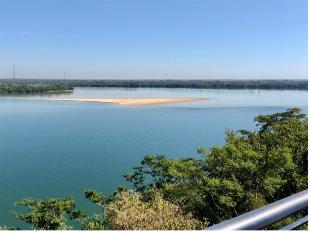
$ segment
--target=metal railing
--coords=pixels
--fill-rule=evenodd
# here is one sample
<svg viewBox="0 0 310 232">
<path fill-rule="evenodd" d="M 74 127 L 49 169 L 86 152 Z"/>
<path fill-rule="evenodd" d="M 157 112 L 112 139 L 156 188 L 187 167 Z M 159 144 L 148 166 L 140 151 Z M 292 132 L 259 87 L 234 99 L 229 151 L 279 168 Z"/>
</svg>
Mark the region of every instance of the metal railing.
<svg viewBox="0 0 310 232">
<path fill-rule="evenodd" d="M 303 210 L 308 208 L 308 189 L 298 193 L 270 204 L 258 209 L 249 212 L 216 225 L 207 228 L 207 230 L 256 230 L 263 229 L 275 223 L 285 219 L 298 213 Z M 308 215 L 282 228 L 282 230 L 290 230 L 298 227 L 308 222 Z"/>
</svg>

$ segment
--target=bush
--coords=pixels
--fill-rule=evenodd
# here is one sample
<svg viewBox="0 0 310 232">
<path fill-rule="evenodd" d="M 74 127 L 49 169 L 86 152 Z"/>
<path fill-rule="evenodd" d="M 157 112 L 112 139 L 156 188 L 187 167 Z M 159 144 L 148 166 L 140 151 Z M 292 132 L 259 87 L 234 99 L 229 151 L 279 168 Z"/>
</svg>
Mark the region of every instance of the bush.
<svg viewBox="0 0 310 232">
<path fill-rule="evenodd" d="M 148 202 L 144 201 L 141 194 L 128 191 L 117 193 L 115 201 L 109 204 L 104 208 L 104 213 L 106 222 L 110 229 L 125 230 L 147 229 L 152 230 L 189 230 L 207 228 L 207 222 L 201 222 L 193 218 L 192 214 L 183 214 L 179 207 L 163 199 L 159 194 L 155 194 L 154 198 Z"/>
</svg>

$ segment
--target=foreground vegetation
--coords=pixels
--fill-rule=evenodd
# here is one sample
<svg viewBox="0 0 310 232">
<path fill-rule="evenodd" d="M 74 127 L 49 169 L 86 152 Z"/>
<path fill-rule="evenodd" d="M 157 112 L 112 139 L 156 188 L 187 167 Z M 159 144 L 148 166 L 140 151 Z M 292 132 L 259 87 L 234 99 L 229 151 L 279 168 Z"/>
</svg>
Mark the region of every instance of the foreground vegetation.
<svg viewBox="0 0 310 232">
<path fill-rule="evenodd" d="M 41 84 L 35 83 L 37 84 L 31 83 L 33 84 L 27 83 L 0 83 L 0 95 L 25 94 L 36 94 L 40 93 L 59 92 L 72 91 L 73 87 L 57 84 Z"/>
<path fill-rule="evenodd" d="M 286 111 L 269 115 L 261 115 L 255 118 L 257 129 L 253 131 L 244 130 L 227 132 L 225 145 L 213 147 L 209 149 L 200 147 L 196 151 L 202 156 L 198 159 L 192 157 L 180 159 L 170 159 L 162 155 L 146 156 L 139 166 L 133 168 L 133 172 L 123 176 L 132 183 L 133 189 L 121 187 L 112 195 L 106 196 L 94 190 L 85 190 L 85 197 L 100 208 L 102 213 L 89 216 L 76 209 L 73 198 L 38 200 L 40 199 L 25 199 L 16 203 L 17 208 L 12 213 L 16 218 L 29 224 L 34 229 L 73 229 L 71 221 L 78 221 L 81 229 L 120 229 L 201 229 L 239 215 L 303 190 L 307 188 L 308 139 L 307 116 L 301 113 L 299 109 L 293 108 Z M 292 220 L 287 218 L 286 222 Z"/>
<path fill-rule="evenodd" d="M 278 89 L 282 90 L 287 89 L 303 90 L 307 90 L 308 86 L 307 80 L 84 80 L 75 80 L 37 79 L 1 79 L 0 83 L 8 83 L 31 84 L 53 84 L 64 85 L 74 87 L 113 87 L 136 88 L 144 87 L 157 88 L 184 88 L 207 89 Z"/>
</svg>

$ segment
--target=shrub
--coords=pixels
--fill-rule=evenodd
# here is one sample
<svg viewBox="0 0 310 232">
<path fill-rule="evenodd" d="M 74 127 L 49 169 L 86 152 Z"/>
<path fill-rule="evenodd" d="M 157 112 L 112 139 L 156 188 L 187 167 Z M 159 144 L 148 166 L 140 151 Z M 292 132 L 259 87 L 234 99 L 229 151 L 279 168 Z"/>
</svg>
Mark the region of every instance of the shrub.
<svg viewBox="0 0 310 232">
<path fill-rule="evenodd" d="M 184 214 L 179 207 L 163 199 L 159 194 L 155 194 L 154 198 L 149 201 L 144 201 L 141 194 L 128 191 L 117 193 L 116 200 L 107 205 L 104 209 L 105 220 L 110 229 L 125 230 L 150 229 L 151 230 L 184 230 L 201 229 L 207 227 L 207 223 L 196 220 L 191 214 Z"/>
</svg>

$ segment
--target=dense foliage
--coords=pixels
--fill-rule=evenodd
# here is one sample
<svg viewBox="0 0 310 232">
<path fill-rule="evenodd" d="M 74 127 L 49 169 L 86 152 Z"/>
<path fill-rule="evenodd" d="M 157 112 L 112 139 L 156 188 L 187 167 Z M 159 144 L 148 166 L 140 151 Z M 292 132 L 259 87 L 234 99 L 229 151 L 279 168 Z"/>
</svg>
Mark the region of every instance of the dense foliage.
<svg viewBox="0 0 310 232">
<path fill-rule="evenodd" d="M 25 199 L 15 203 L 16 206 L 22 206 L 27 208 L 29 210 L 26 213 L 22 212 L 12 211 L 13 215 L 18 219 L 32 225 L 32 229 L 39 230 L 61 230 L 72 229 L 67 223 L 67 219 L 79 219 L 85 217 L 85 216 L 82 212 L 75 209 L 75 205 L 74 200 L 70 197 L 63 199 L 53 198 L 46 200 L 29 199 Z"/>
<path fill-rule="evenodd" d="M 197 149 L 200 158 L 170 159 L 162 155 L 147 156 L 141 161 L 141 165 L 134 167 L 133 172 L 125 175 L 126 179 L 132 183 L 133 190 L 119 188 L 117 192 L 109 197 L 93 190 L 85 190 L 85 197 L 100 207 L 102 213 L 88 217 L 75 209 L 72 199 L 25 200 L 18 203 L 28 207 L 29 212 L 15 213 L 16 217 L 32 225 L 35 229 L 39 228 L 60 229 L 69 228 L 67 218 L 78 220 L 82 223 L 82 229 L 195 229 L 204 228 L 207 221 L 210 225 L 226 220 L 298 192 L 307 188 L 308 138 L 307 116 L 301 113 L 299 109 L 293 108 L 284 112 L 258 116 L 255 120 L 257 127 L 256 131 L 241 130 L 236 132 L 227 130 L 226 143 L 222 146 L 216 146 L 209 149 L 201 147 Z M 287 218 L 286 222 L 292 220 Z"/>
<path fill-rule="evenodd" d="M 47 79 L 1 79 L 0 83 L 8 83 L 31 84 L 54 84 L 70 86 L 75 87 L 113 87 L 136 88 L 144 87 L 157 88 L 184 88 L 207 89 L 283 89 L 292 89 L 305 90 L 308 88 L 308 84 L 307 80 L 84 80 L 77 80 L 69 79 L 65 80 Z"/>
<path fill-rule="evenodd" d="M 185 212 L 191 212 L 197 218 L 206 218 L 213 224 L 239 215 L 307 188 L 307 167 L 308 151 L 307 120 L 306 115 L 300 113 L 300 109 L 291 109 L 286 112 L 259 116 L 255 120 L 258 127 L 258 131 L 250 131 L 242 130 L 238 132 L 228 131 L 225 145 L 221 147 L 214 147 L 209 150 L 200 147 L 197 152 L 202 155 L 201 159 L 188 158 L 184 159 L 169 159 L 164 156 L 146 156 L 139 166 L 134 168 L 134 172 L 125 176 L 128 180 L 132 182 L 136 191 L 148 196 L 155 191 L 163 194 L 164 198 L 182 207 Z"/>
<path fill-rule="evenodd" d="M 57 84 L 42 84 L 16 83 L 0 83 L 0 95 L 20 94 L 33 94 L 40 93 L 59 92 L 69 91 L 73 90 L 73 87 Z"/>
<path fill-rule="evenodd" d="M 184 214 L 177 205 L 175 205 L 164 199 L 157 193 L 150 201 L 145 201 L 141 195 L 141 194 L 128 191 L 124 191 L 116 194 L 116 200 L 104 207 L 104 216 L 108 229 L 125 230 L 135 230 L 139 229 L 158 230 L 185 230 L 202 229 L 207 227 L 207 223 L 203 223 L 193 218 L 193 217 L 190 213 Z"/>
</svg>

